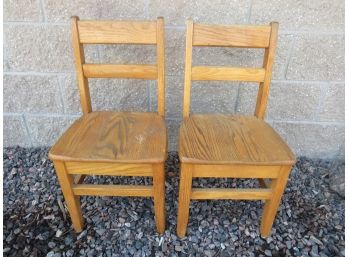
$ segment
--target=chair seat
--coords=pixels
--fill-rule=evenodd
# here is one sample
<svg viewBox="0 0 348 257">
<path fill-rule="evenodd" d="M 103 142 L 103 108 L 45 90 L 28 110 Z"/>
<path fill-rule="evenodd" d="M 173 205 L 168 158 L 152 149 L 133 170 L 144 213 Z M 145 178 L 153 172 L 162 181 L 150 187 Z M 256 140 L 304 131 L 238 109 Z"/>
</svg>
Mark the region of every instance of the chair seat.
<svg viewBox="0 0 348 257">
<path fill-rule="evenodd" d="M 275 130 L 264 121 L 253 116 L 236 116 L 216 114 L 200 115 L 192 115 L 183 121 L 180 128 L 179 156 L 182 163 L 204 164 L 237 164 L 260 165 L 290 165 L 295 163 L 295 156 L 287 145 L 275 131 Z"/>
<path fill-rule="evenodd" d="M 49 152 L 49 158 L 53 160 L 72 161 L 106 162 L 133 163 L 152 163 L 163 162 L 166 158 L 166 149 L 167 139 L 165 121 L 162 117 L 154 113 L 114 112 L 93 112 L 83 116 L 73 123 L 63 135 L 59 139 Z"/>
</svg>

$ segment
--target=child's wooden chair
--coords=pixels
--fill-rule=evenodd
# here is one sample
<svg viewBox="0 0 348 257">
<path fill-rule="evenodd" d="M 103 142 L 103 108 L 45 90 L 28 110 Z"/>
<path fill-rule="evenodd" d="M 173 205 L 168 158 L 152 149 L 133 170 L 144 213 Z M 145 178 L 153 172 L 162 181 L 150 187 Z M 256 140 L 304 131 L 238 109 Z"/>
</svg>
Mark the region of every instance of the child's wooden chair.
<svg viewBox="0 0 348 257">
<path fill-rule="evenodd" d="M 190 200 L 213 199 L 223 199 L 266 200 L 261 225 L 261 235 L 265 237 L 269 235 L 291 168 L 295 161 L 295 157 L 289 148 L 275 131 L 263 120 L 266 108 L 277 38 L 278 23 L 273 22 L 268 26 L 223 26 L 195 24 L 191 21 L 187 22 L 185 74 L 183 114 L 184 118 L 180 128 L 179 149 L 179 155 L 181 163 L 177 234 L 181 237 L 185 236 L 188 221 Z M 260 82 L 255 112 L 255 116 L 237 116 L 213 114 L 205 115 L 189 115 L 190 105 L 190 90 L 192 81 L 204 80 Z M 192 67 L 192 46 L 208 46 L 254 48 L 265 48 L 263 68 L 247 68 L 204 66 Z M 261 189 L 202 189 L 192 188 L 192 179 L 197 177 L 232 178 L 259 178 Z M 266 183 L 265 178 L 271 179 L 271 183 Z"/>
<path fill-rule="evenodd" d="M 164 23 L 163 18 L 159 18 L 155 21 L 81 21 L 76 17 L 72 17 L 71 21 L 72 37 L 83 116 L 76 121 L 61 137 L 49 152 L 49 158 L 53 160 L 56 171 L 70 214 L 75 231 L 80 232 L 83 228 L 83 218 L 81 212 L 79 195 L 153 197 L 156 224 L 158 233 L 163 233 L 165 229 L 165 180 L 164 163 L 167 153 L 167 140 L 165 120 L 164 93 Z M 157 80 L 158 88 L 158 113 L 116 112 L 92 112 L 91 102 L 88 83 L 88 78 L 129 78 Z M 157 45 L 157 64 L 151 65 L 125 65 L 103 64 L 89 64 L 85 63 L 83 44 L 144 44 Z M 153 177 L 153 186 L 147 186 L 82 184 L 85 175 L 140 176 Z"/>
</svg>

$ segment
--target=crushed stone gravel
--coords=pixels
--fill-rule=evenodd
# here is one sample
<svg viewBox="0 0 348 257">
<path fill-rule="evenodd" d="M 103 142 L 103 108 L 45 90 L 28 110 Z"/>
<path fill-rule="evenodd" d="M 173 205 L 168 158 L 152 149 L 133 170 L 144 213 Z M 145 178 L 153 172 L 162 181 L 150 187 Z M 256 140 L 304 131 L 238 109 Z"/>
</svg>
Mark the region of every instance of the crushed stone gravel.
<svg viewBox="0 0 348 257">
<path fill-rule="evenodd" d="M 293 169 L 270 237 L 264 239 L 260 237 L 259 226 L 262 209 L 262 201 L 192 201 L 187 236 L 181 240 L 175 234 L 177 211 L 179 162 L 176 152 L 170 152 L 166 165 L 166 192 L 167 226 L 164 235 L 156 234 L 152 199 L 142 198 L 99 197 L 81 197 L 86 226 L 82 233 L 77 234 L 73 231 L 65 203 L 51 162 L 47 158 L 48 148 L 4 148 L 4 172 L 3 249 L 4 256 L 52 256 L 56 257 L 89 256 L 186 256 L 293 256 L 344 256 L 344 199 L 329 187 L 330 175 L 330 161 L 300 158 Z M 218 179 L 194 179 L 193 186 L 198 187 L 257 187 L 257 180 Z M 151 184 L 151 180 L 147 178 L 91 177 L 86 178 L 86 183 L 115 184 Z"/>
</svg>

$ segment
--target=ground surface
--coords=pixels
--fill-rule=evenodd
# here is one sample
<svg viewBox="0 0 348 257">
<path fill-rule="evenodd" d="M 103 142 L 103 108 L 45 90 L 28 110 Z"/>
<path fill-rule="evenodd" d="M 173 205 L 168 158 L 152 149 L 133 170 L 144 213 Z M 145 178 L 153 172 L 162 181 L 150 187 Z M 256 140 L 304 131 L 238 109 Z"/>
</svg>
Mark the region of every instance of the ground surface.
<svg viewBox="0 0 348 257">
<path fill-rule="evenodd" d="M 192 201 L 187 237 L 181 240 L 175 236 L 178 189 L 178 160 L 175 153 L 171 153 L 167 162 L 166 202 L 167 206 L 167 229 L 164 235 L 158 235 L 155 231 L 152 200 L 148 199 L 134 198 L 82 197 L 84 215 L 86 218 L 86 229 L 77 236 L 73 231 L 52 164 L 47 158 L 47 149 L 6 148 L 4 154 L 4 256 L 185 256 L 344 256 L 344 200 L 328 188 L 330 162 L 300 158 L 292 172 L 281 206 L 274 225 L 271 237 L 263 240 L 259 235 L 259 223 L 263 204 L 259 201 Z M 194 181 L 195 186 L 245 187 L 257 185 L 256 181 L 224 179 L 203 179 Z M 97 178 L 89 177 L 87 182 L 112 183 L 152 183 L 147 179 L 125 179 L 101 177 Z"/>
</svg>

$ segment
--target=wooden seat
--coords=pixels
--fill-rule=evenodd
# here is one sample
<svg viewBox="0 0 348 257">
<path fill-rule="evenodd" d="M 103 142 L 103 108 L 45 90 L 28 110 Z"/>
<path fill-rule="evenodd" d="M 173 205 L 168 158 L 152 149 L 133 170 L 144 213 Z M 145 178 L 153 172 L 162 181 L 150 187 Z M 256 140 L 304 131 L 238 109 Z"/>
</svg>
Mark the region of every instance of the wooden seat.
<svg viewBox="0 0 348 257">
<path fill-rule="evenodd" d="M 82 232 L 84 220 L 81 213 L 80 195 L 111 196 L 125 196 L 152 197 L 154 201 L 154 206 L 156 226 L 159 233 L 163 233 L 165 229 L 165 181 L 164 162 L 166 158 L 167 140 L 165 121 L 164 82 L 164 22 L 162 17 L 154 21 L 81 21 L 76 17 L 71 17 L 72 43 L 74 51 L 76 70 L 83 116 L 73 123 L 59 139 L 49 152 L 49 158 L 53 161 L 58 179 L 76 232 Z M 158 113 L 114 112 L 93 112 L 92 107 L 88 82 L 88 78 L 130 78 L 152 80 L 157 80 Z M 156 45 L 157 53 L 157 64 L 135 64 L 93 64 L 85 62 L 84 44 L 145 44 Z M 107 185 L 83 184 L 86 175 L 131 176 L 141 176 L 152 177 L 154 183 L 148 186 L 126 185 Z"/>
<path fill-rule="evenodd" d="M 180 128 L 179 151 L 180 161 L 184 163 L 207 164 L 236 164 L 259 165 L 292 165 L 295 159 L 294 155 L 286 144 L 274 130 L 274 129 L 261 119 L 253 116 L 236 116 L 217 114 L 201 115 L 196 114 L 185 118 Z"/>
<path fill-rule="evenodd" d="M 219 199 L 266 200 L 260 228 L 261 235 L 265 237 L 269 235 L 291 168 L 295 161 L 294 155 L 286 144 L 271 126 L 263 120 L 266 108 L 277 39 L 278 24 L 273 22 L 268 26 L 237 26 L 194 24 L 189 20 L 187 26 L 183 112 L 183 121 L 180 128 L 179 145 L 179 157 L 181 161 L 177 233 L 179 237 L 185 236 L 189 215 L 190 200 Z M 256 101 L 255 116 L 239 116 L 216 114 L 196 114 L 190 115 L 190 103 L 191 81 L 210 81 L 243 81 L 259 83 L 259 89 Z M 207 47 L 216 47 L 264 48 L 265 52 L 263 66 L 259 68 L 251 67 L 201 66 L 192 66 L 192 50 L 194 46 Z M 206 188 L 192 188 L 192 178 L 255 178 L 259 180 L 261 188 L 241 189 Z"/>
<path fill-rule="evenodd" d="M 79 119 L 66 131 L 52 148 L 49 154 L 51 160 L 71 161 L 102 162 L 125 163 L 155 163 L 164 162 L 166 158 L 166 128 L 164 119 L 159 115 L 154 113 L 116 112 L 93 112 L 83 116 Z"/>
</svg>

